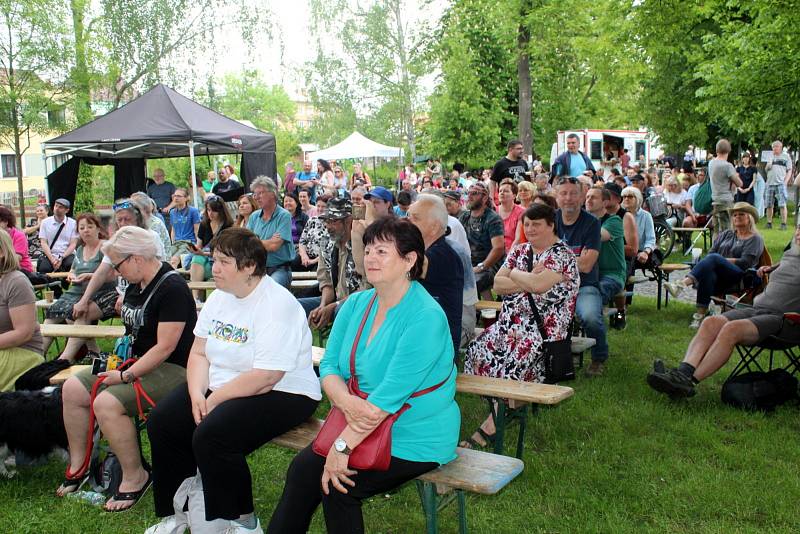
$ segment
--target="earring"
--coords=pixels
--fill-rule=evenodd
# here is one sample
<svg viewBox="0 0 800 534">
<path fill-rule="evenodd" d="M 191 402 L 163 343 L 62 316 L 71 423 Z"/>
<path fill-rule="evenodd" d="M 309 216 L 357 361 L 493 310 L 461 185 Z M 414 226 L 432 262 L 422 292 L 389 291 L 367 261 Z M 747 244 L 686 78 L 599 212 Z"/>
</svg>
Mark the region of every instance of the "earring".
<svg viewBox="0 0 800 534">
<path fill-rule="evenodd" d="M 410 271 L 407 271 L 405 274 L 406 279 L 410 281 L 411 279 L 411 275 Z"/>
</svg>

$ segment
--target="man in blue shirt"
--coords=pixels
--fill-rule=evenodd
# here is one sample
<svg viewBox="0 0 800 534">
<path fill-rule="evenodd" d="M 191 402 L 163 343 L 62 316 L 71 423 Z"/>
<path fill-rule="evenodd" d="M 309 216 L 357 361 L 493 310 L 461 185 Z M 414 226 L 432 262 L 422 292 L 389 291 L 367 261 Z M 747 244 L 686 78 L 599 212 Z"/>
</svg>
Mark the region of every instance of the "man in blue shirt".
<svg viewBox="0 0 800 534">
<path fill-rule="evenodd" d="M 592 162 L 584 153 L 579 150 L 579 138 L 577 134 L 571 133 L 566 138 L 567 151 L 558 156 L 552 165 L 552 176 L 560 176 L 564 175 L 573 177 L 577 177 L 585 174 L 593 178 L 596 171 Z"/>
<path fill-rule="evenodd" d="M 178 267 L 182 255 L 190 252 L 190 244 L 195 245 L 197 241 L 197 234 L 201 219 L 200 212 L 194 207 L 188 205 L 188 193 L 186 189 L 178 187 L 173 195 L 172 203 L 176 206 L 169 211 L 169 216 L 172 223 L 171 234 L 172 243 L 171 258 L 170 262 L 174 268 Z"/>
<path fill-rule="evenodd" d="M 153 183 L 147 186 L 146 193 L 155 203 L 157 208 L 156 212 L 163 220 L 168 231 L 170 228 L 169 212 L 174 206 L 174 202 L 172 198 L 176 190 L 175 185 L 170 182 L 166 181 L 164 169 L 156 168 L 153 172 Z"/>
<path fill-rule="evenodd" d="M 267 252 L 267 274 L 280 284 L 288 289 L 291 284 L 291 272 L 290 267 L 295 255 L 292 239 L 291 222 L 291 216 L 288 211 L 278 205 L 278 188 L 273 180 L 264 176 L 258 176 L 250 185 L 254 200 L 261 208 L 252 213 L 248 219 L 247 228 L 258 236 Z"/>
<path fill-rule="evenodd" d="M 601 244 L 601 224 L 597 218 L 581 209 L 582 203 L 581 185 L 575 177 L 564 177 L 558 182 L 556 199 L 559 207 L 556 218 L 557 232 L 563 241 L 575 254 L 581 279 L 576 308 L 576 314 L 580 319 L 588 337 L 595 338 L 596 344 L 592 349 L 592 362 L 586 371 L 587 376 L 601 376 L 604 370 L 604 363 L 608 357 L 608 346 L 606 338 L 606 327 L 602 312 L 603 303 L 599 287 L 599 274 L 598 261 Z"/>
<path fill-rule="evenodd" d="M 303 170 L 295 175 L 294 180 L 294 186 L 295 192 L 299 194 L 299 190 L 304 190 L 309 192 L 311 204 L 316 204 L 316 187 L 319 183 L 316 172 L 312 170 L 312 162 L 309 160 L 305 160 L 303 164 Z"/>
</svg>

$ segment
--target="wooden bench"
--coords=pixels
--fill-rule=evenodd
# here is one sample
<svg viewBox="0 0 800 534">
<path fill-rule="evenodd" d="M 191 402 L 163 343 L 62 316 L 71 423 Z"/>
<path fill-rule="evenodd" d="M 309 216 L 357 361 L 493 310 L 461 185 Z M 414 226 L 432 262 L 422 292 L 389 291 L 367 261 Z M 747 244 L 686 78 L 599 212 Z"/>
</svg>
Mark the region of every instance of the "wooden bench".
<svg viewBox="0 0 800 534">
<path fill-rule="evenodd" d="M 192 290 L 201 290 L 208 291 L 216 289 L 215 282 L 212 280 L 200 282 L 198 281 L 192 282 L 188 282 L 188 287 Z M 314 288 L 318 283 L 316 279 L 311 280 L 293 280 L 291 284 L 291 289 L 295 290 L 298 289 Z"/>
<path fill-rule="evenodd" d="M 317 280 L 317 275 L 316 270 L 312 271 L 292 271 L 292 280 Z"/>
<path fill-rule="evenodd" d="M 99 325 L 57 324 L 40 324 L 41 335 L 48 337 L 66 337 L 89 338 L 117 338 L 125 335 L 125 327 L 121 325 Z"/>
<path fill-rule="evenodd" d="M 488 495 L 496 494 L 522 472 L 524 465 L 520 459 L 474 450 L 457 448 L 457 458 L 449 463 L 418 477 L 415 482 L 419 492 L 426 520 L 426 533 L 433 534 L 438 532 L 438 511 L 456 500 L 458 504 L 459 534 L 467 534 L 466 505 L 466 492 Z M 313 418 L 307 422 L 272 440 L 271 444 L 298 451 L 308 446 L 316 436 L 323 422 Z"/>
<path fill-rule="evenodd" d="M 51 377 L 49 381 L 51 385 L 56 385 L 63 384 L 67 380 L 79 372 L 92 367 L 91 365 L 73 365 L 60 371 L 55 375 Z"/>
<path fill-rule="evenodd" d="M 575 392 L 572 388 L 564 386 L 525 382 L 488 377 L 483 377 L 459 373 L 456 382 L 456 391 L 460 393 L 476 394 L 487 398 L 496 428 L 494 447 L 495 454 L 503 454 L 505 449 L 504 444 L 505 431 L 508 422 L 518 419 L 520 425 L 516 453 L 516 458 L 521 458 L 524 447 L 524 436 L 527 419 L 527 408 L 529 404 L 534 408 L 540 405 L 555 405 L 572 396 Z M 318 366 L 324 357 L 325 349 L 320 347 L 312 347 L 312 359 L 314 366 Z M 518 407 L 510 408 L 503 402 L 509 400 L 515 401 Z M 504 407 L 500 410 L 496 410 L 495 405 Z"/>
<path fill-rule="evenodd" d="M 306 289 L 314 288 L 319 284 L 316 278 L 313 279 L 297 279 L 299 280 L 292 279 L 291 286 L 291 290 Z"/>
<path fill-rule="evenodd" d="M 501 310 L 502 302 L 496 301 L 479 300 L 476 304 L 475 307 L 477 311 L 486 310 L 497 310 L 497 311 Z"/>
</svg>

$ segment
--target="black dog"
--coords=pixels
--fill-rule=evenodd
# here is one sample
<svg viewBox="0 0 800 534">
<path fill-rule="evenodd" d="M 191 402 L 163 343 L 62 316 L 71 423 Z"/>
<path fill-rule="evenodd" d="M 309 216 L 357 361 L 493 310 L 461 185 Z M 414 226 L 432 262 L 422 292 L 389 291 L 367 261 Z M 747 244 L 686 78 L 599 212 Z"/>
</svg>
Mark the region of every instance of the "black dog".
<svg viewBox="0 0 800 534">
<path fill-rule="evenodd" d="M 9 477 L 13 476 L 13 471 L 9 471 L 6 466 L 6 459 L 20 451 L 30 458 L 39 458 L 60 450 L 67 450 L 68 444 L 63 421 L 61 387 L 48 387 L 38 391 L 17 391 L 0 393 L 0 474 Z"/>
</svg>

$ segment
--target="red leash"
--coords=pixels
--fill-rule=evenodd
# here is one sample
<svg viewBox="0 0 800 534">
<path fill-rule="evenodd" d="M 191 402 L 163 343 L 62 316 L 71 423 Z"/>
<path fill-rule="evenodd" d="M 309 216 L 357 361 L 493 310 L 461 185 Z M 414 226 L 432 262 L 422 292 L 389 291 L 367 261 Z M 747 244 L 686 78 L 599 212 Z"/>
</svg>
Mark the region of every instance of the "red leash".
<svg viewBox="0 0 800 534">
<path fill-rule="evenodd" d="M 96 419 L 94 409 L 94 403 L 100 386 L 106 377 L 98 377 L 92 388 L 90 395 L 90 408 L 86 452 L 80 468 L 74 473 L 70 471 L 70 466 L 68 465 L 65 472 L 66 479 L 71 480 L 80 479 L 84 477 L 91 463 L 91 456 L 94 444 L 93 441 L 94 428 Z M 142 386 L 139 378 L 136 377 L 132 385 L 136 394 L 136 398 L 138 414 L 142 421 L 146 421 L 147 418 L 142 407 L 141 397 L 144 397 L 151 407 L 155 407 L 155 403 Z M 136 362 L 137 358 L 130 358 L 117 368 L 116 371 L 120 371 Z"/>
</svg>

